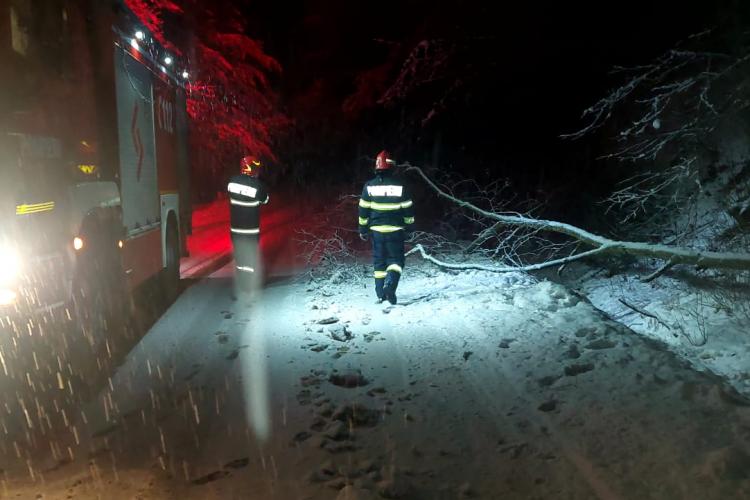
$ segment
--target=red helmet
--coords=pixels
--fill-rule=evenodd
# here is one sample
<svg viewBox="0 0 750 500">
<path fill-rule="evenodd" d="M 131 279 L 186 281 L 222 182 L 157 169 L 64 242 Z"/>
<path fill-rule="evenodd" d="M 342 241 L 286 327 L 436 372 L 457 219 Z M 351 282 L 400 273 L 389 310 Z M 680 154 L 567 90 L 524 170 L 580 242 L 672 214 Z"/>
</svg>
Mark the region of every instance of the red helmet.
<svg viewBox="0 0 750 500">
<path fill-rule="evenodd" d="M 258 168 L 261 166 L 261 162 L 254 156 L 244 156 L 241 161 L 241 173 L 247 175 L 257 175 Z"/>
<path fill-rule="evenodd" d="M 389 152 L 387 150 L 383 150 L 376 156 L 376 162 L 375 167 L 376 171 L 386 170 L 391 168 L 395 163 L 395 162 L 390 156 Z"/>
</svg>

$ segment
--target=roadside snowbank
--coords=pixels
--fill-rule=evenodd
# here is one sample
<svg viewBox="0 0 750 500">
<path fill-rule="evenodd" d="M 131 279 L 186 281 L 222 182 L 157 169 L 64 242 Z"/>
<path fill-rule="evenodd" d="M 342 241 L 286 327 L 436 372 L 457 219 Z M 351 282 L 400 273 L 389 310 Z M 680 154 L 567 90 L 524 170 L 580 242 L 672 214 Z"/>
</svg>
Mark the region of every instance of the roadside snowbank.
<svg viewBox="0 0 750 500">
<path fill-rule="evenodd" d="M 579 283 L 580 289 L 591 301 L 594 306 L 605 312 L 615 320 L 643 336 L 663 343 L 697 370 L 710 372 L 725 379 L 741 394 L 750 397 L 750 325 L 744 315 L 730 315 L 724 310 L 716 307 L 711 292 L 669 276 L 663 276 L 650 283 L 644 283 L 632 272 L 610 278 L 592 278 Z"/>
</svg>

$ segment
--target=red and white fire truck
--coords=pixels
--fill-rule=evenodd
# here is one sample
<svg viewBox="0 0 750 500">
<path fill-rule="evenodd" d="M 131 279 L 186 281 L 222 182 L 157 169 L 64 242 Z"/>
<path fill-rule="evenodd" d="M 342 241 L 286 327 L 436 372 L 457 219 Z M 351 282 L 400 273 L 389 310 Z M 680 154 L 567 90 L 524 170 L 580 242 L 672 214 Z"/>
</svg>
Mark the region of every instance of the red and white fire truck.
<svg viewBox="0 0 750 500">
<path fill-rule="evenodd" d="M 177 76 L 171 73 L 166 66 L 148 56 L 147 52 L 140 50 L 136 40 L 123 32 L 115 31 L 114 66 L 116 91 L 119 155 L 119 183 L 124 233 L 123 264 L 130 285 L 134 286 L 159 273 L 164 273 L 168 288 L 174 288 L 179 277 L 179 259 L 182 252 L 186 224 L 189 220 L 187 181 L 189 177 L 187 146 L 187 121 L 185 92 Z"/>
<path fill-rule="evenodd" d="M 23 288 L 22 273 L 34 271 L 33 258 L 41 247 L 21 243 L 27 236 L 51 241 L 57 231 L 65 233 L 58 251 L 74 263 L 95 258 L 88 250 L 119 252 L 128 285 L 132 288 L 159 274 L 165 274 L 167 281 L 177 279 L 184 232 L 189 219 L 186 99 L 181 77 L 139 45 L 133 32 L 126 32 L 123 24 L 133 25 L 131 17 L 120 14 L 107 29 L 109 44 L 99 47 L 98 64 L 89 60 L 94 54 L 87 54 L 87 62 L 111 74 L 96 75 L 86 88 L 72 93 L 73 98 L 94 100 L 80 105 L 82 111 L 94 109 L 86 126 L 79 128 L 81 118 L 76 116 L 75 103 L 50 101 L 48 96 L 30 96 L 22 109 L 12 109 L 0 118 L 3 162 L 2 223 L 10 234 L 2 235 L 0 285 L 0 304 L 36 303 L 36 293 Z M 104 248 L 93 243 L 106 237 L 111 239 Z M 20 69 L 15 76 L 21 80 L 26 77 Z M 96 33 L 96 41 L 107 37 Z M 12 13 L 5 18 L 17 17 Z"/>
<path fill-rule="evenodd" d="M 75 372 L 77 363 L 67 362 L 64 353 L 74 342 L 70 334 L 51 336 L 57 317 L 78 325 L 93 354 L 106 340 L 106 328 L 92 329 L 90 320 L 101 318 L 126 304 L 128 291 L 154 278 L 161 278 L 166 290 L 175 291 L 179 280 L 179 262 L 190 220 L 189 194 L 188 127 L 184 81 L 139 34 L 137 21 L 121 3 L 114 11 L 110 2 L 61 1 L 57 2 L 0 2 L 0 122 L 0 328 L 4 333 L 0 346 L 0 378 L 27 379 L 31 363 L 35 372 L 56 372 L 62 388 L 67 373 Z M 38 343 L 30 351 L 23 346 L 35 339 L 48 346 L 50 356 L 43 362 Z"/>
</svg>

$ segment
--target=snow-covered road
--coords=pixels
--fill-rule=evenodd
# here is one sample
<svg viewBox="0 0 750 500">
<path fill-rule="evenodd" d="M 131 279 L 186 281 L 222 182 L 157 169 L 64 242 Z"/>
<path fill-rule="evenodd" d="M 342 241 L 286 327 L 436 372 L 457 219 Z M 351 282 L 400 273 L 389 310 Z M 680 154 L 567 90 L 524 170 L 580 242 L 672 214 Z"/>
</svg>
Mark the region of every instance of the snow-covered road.
<svg viewBox="0 0 750 500">
<path fill-rule="evenodd" d="M 76 460 L 51 467 L 32 464 L 34 479 L 8 475 L 3 483 L 7 495 L 47 498 L 313 499 L 596 498 L 742 498 L 750 496 L 750 409 L 718 383 L 685 367 L 670 353 L 626 330 L 559 286 L 514 275 L 497 276 L 479 272 L 445 274 L 429 268 L 408 268 L 400 293 L 401 305 L 387 310 L 373 303 L 370 285 L 276 282 L 249 304 L 232 300 L 230 265 L 188 289 L 130 353 L 101 394 L 85 408 L 77 423 L 80 445 L 71 444 Z"/>
</svg>

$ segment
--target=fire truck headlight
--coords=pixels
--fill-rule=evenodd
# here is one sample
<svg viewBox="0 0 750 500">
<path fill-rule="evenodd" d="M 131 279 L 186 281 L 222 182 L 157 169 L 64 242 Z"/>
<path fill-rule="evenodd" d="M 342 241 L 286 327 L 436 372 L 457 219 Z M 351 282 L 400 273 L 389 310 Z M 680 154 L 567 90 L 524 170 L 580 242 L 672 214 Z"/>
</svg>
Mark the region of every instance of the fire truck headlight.
<svg viewBox="0 0 750 500">
<path fill-rule="evenodd" d="M 0 287 L 0 306 L 7 306 L 11 305 L 15 302 L 17 295 L 13 290 L 5 289 Z"/>
<path fill-rule="evenodd" d="M 0 246 L 0 286 L 9 286 L 13 284 L 19 276 L 21 271 L 21 263 L 19 255 L 11 248 Z"/>
</svg>

